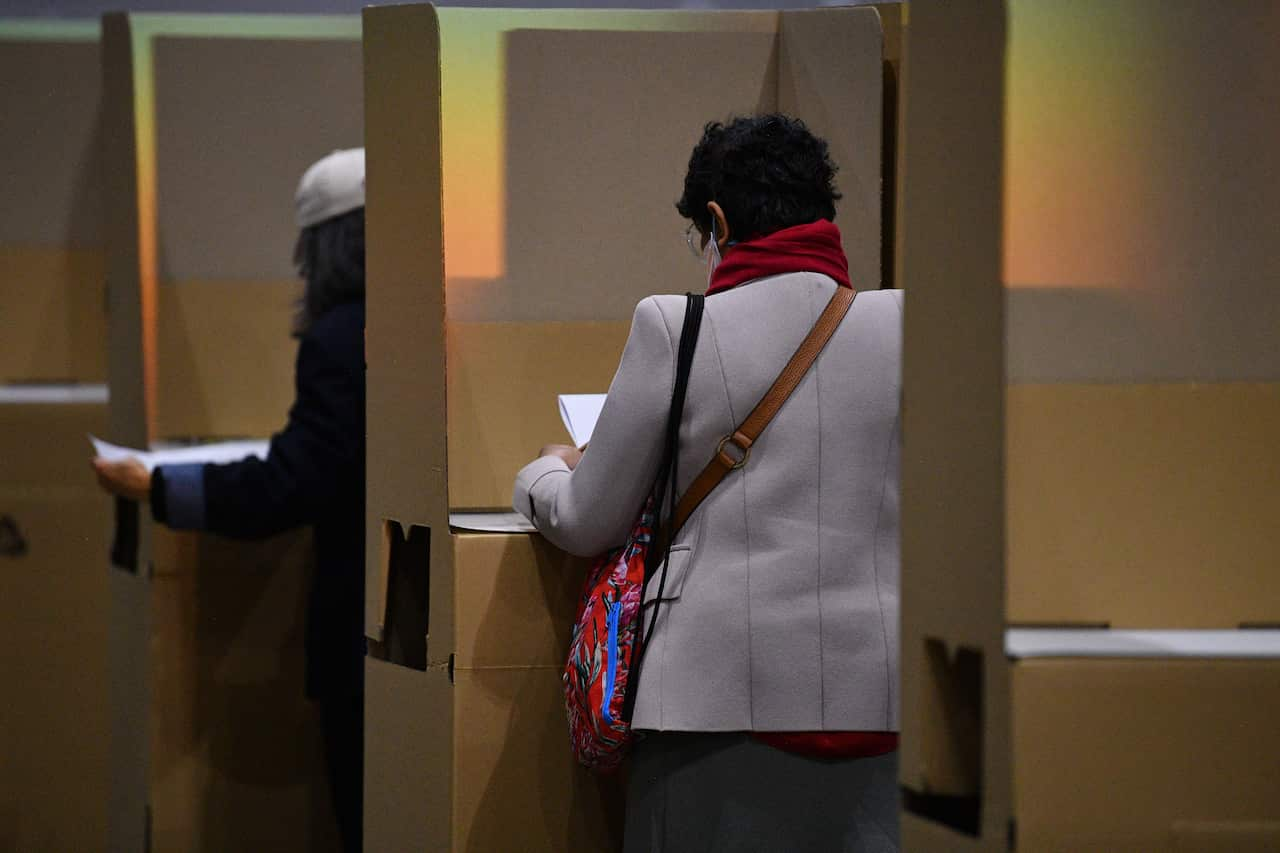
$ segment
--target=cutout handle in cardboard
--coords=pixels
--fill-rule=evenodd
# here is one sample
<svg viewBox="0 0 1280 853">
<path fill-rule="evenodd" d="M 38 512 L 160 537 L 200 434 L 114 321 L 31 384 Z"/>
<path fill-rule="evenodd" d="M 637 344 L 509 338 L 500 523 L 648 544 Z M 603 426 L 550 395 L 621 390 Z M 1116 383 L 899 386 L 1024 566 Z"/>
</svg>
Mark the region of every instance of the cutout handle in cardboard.
<svg viewBox="0 0 1280 853">
<path fill-rule="evenodd" d="M 28 551 L 28 544 L 15 519 L 9 515 L 2 515 L 0 519 L 0 557 L 20 558 L 26 555 Z"/>
<path fill-rule="evenodd" d="M 115 520 L 113 542 L 110 554 L 111 564 L 118 569 L 136 574 L 138 570 L 139 532 L 139 506 L 137 502 L 123 498 L 117 497 L 115 503 Z"/>
<path fill-rule="evenodd" d="M 981 650 L 960 646 L 950 655 L 944 641 L 935 637 L 925 637 L 923 691 L 917 712 L 925 716 L 921 765 L 904 778 L 915 780 L 915 786 L 903 785 L 904 808 L 908 811 L 974 837 L 980 834 L 981 822 L 984 736 L 983 719 L 983 654 Z"/>
<path fill-rule="evenodd" d="M 425 526 L 409 525 L 407 535 L 402 523 L 388 520 L 383 523 L 382 549 L 383 573 L 387 586 L 385 621 L 382 643 L 370 644 L 370 655 L 385 661 L 421 671 L 426 671 L 429 630 L 429 602 L 431 529 Z"/>
</svg>

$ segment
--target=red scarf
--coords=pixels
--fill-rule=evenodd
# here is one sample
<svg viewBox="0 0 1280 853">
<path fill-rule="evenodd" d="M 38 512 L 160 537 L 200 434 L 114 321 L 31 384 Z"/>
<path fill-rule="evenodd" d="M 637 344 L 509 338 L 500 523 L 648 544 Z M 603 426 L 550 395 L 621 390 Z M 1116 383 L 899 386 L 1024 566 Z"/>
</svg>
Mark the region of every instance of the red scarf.
<svg viewBox="0 0 1280 853">
<path fill-rule="evenodd" d="M 742 283 L 764 277 L 794 272 L 814 272 L 829 276 L 841 286 L 852 288 L 848 273 L 848 262 L 842 247 L 839 229 L 829 220 L 822 219 L 814 222 L 790 227 L 732 246 L 713 273 L 707 296 L 730 289 Z"/>
</svg>

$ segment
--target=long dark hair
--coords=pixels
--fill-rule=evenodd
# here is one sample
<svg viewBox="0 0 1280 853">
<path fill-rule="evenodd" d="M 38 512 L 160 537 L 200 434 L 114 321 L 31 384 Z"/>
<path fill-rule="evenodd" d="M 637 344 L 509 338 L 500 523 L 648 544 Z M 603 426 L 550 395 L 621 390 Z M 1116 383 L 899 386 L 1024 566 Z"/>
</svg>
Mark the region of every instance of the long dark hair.
<svg viewBox="0 0 1280 853">
<path fill-rule="evenodd" d="M 295 337 L 303 337 L 317 319 L 331 309 L 346 302 L 363 301 L 365 290 L 365 211 L 362 207 L 304 228 L 299 235 L 294 252 L 294 263 L 299 276 L 305 280 L 304 294 L 297 306 L 293 331 Z"/>
</svg>

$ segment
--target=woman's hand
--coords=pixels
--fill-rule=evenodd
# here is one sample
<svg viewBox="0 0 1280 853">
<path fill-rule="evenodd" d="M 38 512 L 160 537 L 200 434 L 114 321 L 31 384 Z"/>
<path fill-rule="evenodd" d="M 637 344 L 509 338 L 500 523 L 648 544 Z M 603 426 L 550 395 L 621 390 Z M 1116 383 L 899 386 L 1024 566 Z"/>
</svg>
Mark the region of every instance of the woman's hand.
<svg viewBox="0 0 1280 853">
<path fill-rule="evenodd" d="M 544 446 L 539 453 L 539 457 L 552 456 L 556 456 L 563 460 L 569 469 L 572 470 L 577 466 L 583 455 L 582 451 L 575 447 L 567 445 L 552 444 Z"/>
<path fill-rule="evenodd" d="M 141 502 L 148 501 L 150 494 L 151 474 L 141 462 L 132 458 L 120 461 L 109 461 L 102 458 L 95 458 L 92 463 L 99 484 L 105 491 L 118 496 Z"/>
</svg>

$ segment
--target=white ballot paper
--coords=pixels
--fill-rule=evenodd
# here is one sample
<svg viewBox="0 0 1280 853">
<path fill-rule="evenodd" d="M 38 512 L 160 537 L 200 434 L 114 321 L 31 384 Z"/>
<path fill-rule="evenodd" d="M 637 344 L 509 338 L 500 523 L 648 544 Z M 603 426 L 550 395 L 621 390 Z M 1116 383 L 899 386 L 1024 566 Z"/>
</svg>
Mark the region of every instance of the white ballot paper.
<svg viewBox="0 0 1280 853">
<path fill-rule="evenodd" d="M 268 456 L 269 442 L 264 440 L 250 441 L 233 441 L 196 445 L 170 446 L 156 446 L 146 451 L 115 445 L 90 435 L 90 440 L 97 456 L 112 462 L 132 458 L 138 459 L 150 472 L 157 466 L 169 464 L 220 463 L 236 462 L 252 456 L 263 459 Z"/>
<path fill-rule="evenodd" d="M 465 531 L 495 533 L 536 533 L 536 528 L 521 515 L 515 512 L 450 512 L 449 523 L 452 528 Z"/>
<path fill-rule="evenodd" d="M 561 417 L 574 445 L 580 448 L 588 443 L 594 430 L 606 398 L 607 394 L 561 394 L 558 398 Z"/>
</svg>

